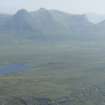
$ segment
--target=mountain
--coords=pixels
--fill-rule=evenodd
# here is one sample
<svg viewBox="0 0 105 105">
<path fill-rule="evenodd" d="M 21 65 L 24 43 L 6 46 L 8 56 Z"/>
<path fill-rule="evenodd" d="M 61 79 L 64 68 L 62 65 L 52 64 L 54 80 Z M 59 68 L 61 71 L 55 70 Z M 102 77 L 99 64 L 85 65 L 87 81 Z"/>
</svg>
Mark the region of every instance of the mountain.
<svg viewBox="0 0 105 105">
<path fill-rule="evenodd" d="M 16 39 L 23 40 L 21 39 L 36 40 L 36 39 L 39 40 L 43 41 L 50 40 L 65 40 L 76 39 L 83 40 L 96 39 L 96 36 L 100 36 L 98 35 L 102 33 L 103 36 L 104 31 L 104 22 L 96 24 L 91 23 L 88 19 L 86 15 L 76 15 L 70 14 L 56 10 L 48 10 L 44 8 L 40 8 L 39 10 L 33 12 L 29 12 L 26 10 L 22 9 L 18 11 L 17 12 L 16 14 L 12 15 L 0 15 L 0 38 L 2 35 L 2 37 L 5 41 L 6 37 L 12 40 Z M 102 23 L 103 25 L 101 25 Z"/>
</svg>

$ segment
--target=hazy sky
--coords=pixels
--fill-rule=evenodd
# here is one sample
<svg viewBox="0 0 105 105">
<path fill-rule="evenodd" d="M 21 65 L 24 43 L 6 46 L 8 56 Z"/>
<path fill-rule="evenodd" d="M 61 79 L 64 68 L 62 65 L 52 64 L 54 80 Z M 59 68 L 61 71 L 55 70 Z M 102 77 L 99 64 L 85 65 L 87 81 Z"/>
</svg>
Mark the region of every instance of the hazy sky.
<svg viewBox="0 0 105 105">
<path fill-rule="evenodd" d="M 88 13 L 92 12 L 90 13 L 94 12 L 100 14 L 105 14 L 105 0 L 0 0 L 0 13 L 14 13 L 19 9 L 24 8 L 29 10 L 30 11 L 38 9 L 41 7 L 47 8 L 50 9 L 56 9 L 64 11 L 71 13 Z"/>
</svg>

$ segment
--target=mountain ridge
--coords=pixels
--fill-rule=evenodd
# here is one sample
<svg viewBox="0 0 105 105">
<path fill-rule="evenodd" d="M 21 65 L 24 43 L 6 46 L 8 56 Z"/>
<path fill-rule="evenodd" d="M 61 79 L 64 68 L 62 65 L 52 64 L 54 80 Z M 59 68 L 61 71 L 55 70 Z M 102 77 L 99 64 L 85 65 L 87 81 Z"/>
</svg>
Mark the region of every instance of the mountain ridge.
<svg viewBox="0 0 105 105">
<path fill-rule="evenodd" d="M 101 23 L 95 24 L 91 23 L 86 16 L 87 15 L 76 15 L 63 12 L 56 10 L 49 10 L 44 8 L 40 8 L 39 10 L 32 12 L 30 12 L 24 9 L 22 9 L 18 11 L 13 15 L 5 15 L 5 18 L 0 15 L 0 35 L 3 34 L 7 35 L 8 34 L 13 36 L 14 37 L 19 37 L 25 39 L 37 39 L 46 40 L 50 40 L 55 39 L 53 40 L 72 39 L 93 39 L 97 36 L 101 36 L 101 33 L 105 33 L 104 30 L 104 25 L 101 24 L 105 24 L 104 22 L 99 22 Z M 96 33 L 99 33 L 100 35 L 96 35 Z M 98 29 L 98 32 L 97 31 Z"/>
</svg>

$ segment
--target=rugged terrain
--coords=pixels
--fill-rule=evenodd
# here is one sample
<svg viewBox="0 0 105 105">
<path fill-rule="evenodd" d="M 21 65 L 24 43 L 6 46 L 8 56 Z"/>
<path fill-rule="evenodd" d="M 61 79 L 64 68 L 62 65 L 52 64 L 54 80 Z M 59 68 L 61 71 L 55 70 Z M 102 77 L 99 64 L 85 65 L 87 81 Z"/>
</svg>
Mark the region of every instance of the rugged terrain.
<svg viewBox="0 0 105 105">
<path fill-rule="evenodd" d="M 70 14 L 55 10 L 49 10 L 42 8 L 33 12 L 29 12 L 25 10 L 19 10 L 16 14 L 12 15 L 0 15 L 0 70 L 4 70 L 5 67 L 11 67 L 7 65 L 28 65 L 27 71 L 21 71 L 16 68 L 16 73 L 8 73 L 4 71 L 5 75 L 0 76 L 0 104 L 3 105 L 78 105 L 104 105 L 105 101 L 104 96 L 105 98 L 105 57 L 105 20 L 97 24 L 93 24 L 87 19 L 86 15 L 76 15 Z"/>
</svg>

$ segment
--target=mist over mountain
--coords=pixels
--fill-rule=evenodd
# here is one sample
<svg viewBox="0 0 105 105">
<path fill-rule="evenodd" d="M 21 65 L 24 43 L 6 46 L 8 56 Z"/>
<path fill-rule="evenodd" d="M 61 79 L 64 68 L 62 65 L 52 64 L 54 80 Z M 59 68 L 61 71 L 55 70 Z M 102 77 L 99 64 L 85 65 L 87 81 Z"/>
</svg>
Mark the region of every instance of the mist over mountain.
<svg viewBox="0 0 105 105">
<path fill-rule="evenodd" d="M 101 14 L 91 13 L 90 13 L 86 14 L 86 15 L 89 21 L 95 24 L 99 23 L 105 20 L 105 15 Z"/>
<path fill-rule="evenodd" d="M 1 35 L 4 40 L 9 37 L 9 39 L 17 38 L 20 39 L 32 39 L 46 40 L 61 40 L 74 39 L 85 40 L 92 39 L 96 39 L 98 38 L 105 33 L 104 29 L 105 23 L 104 21 L 96 24 L 94 24 L 90 21 L 86 15 L 75 15 L 67 13 L 62 12 L 57 10 L 48 10 L 44 8 L 40 8 L 39 10 L 32 12 L 28 12 L 27 10 L 23 9 L 19 10 L 16 14 L 12 15 L 0 15 L 0 36 L 1 38 Z"/>
<path fill-rule="evenodd" d="M 105 105 L 105 45 L 105 19 L 100 19 L 99 17 L 93 16 L 89 18 L 87 15 L 83 14 L 84 15 L 72 14 L 67 13 L 57 10 L 49 10 L 44 8 L 40 8 L 39 10 L 30 12 L 24 9 L 17 11 L 14 15 L 4 14 L 0 14 L 0 91 L 0 105 Z"/>
</svg>

